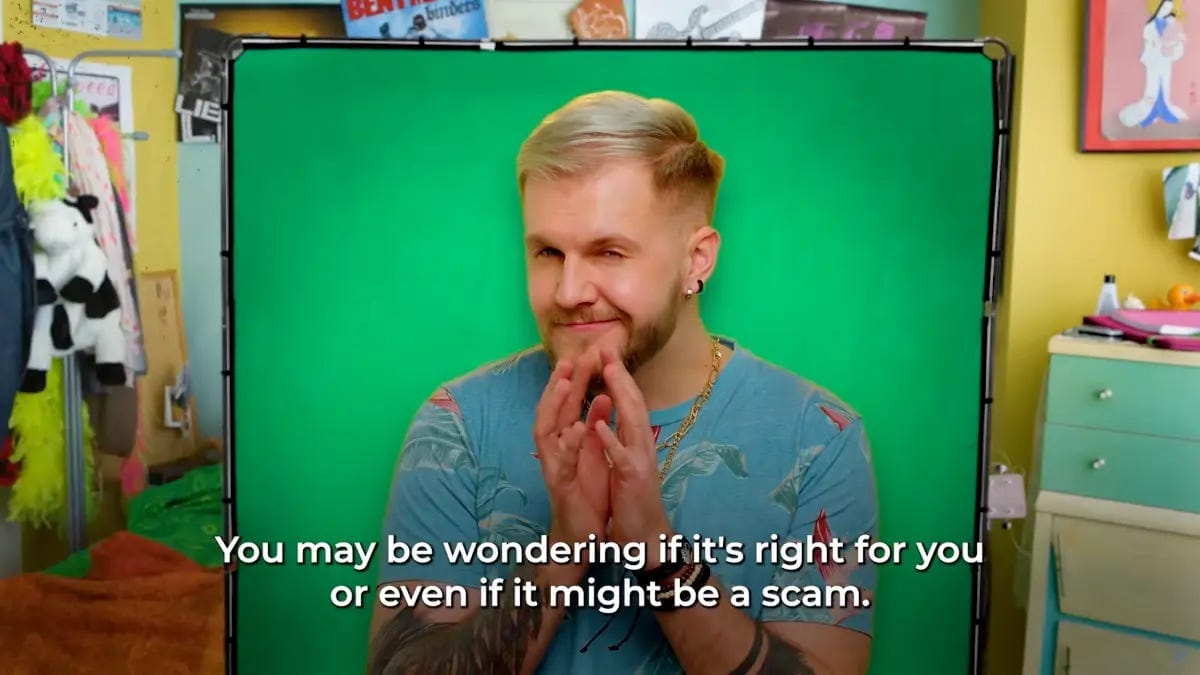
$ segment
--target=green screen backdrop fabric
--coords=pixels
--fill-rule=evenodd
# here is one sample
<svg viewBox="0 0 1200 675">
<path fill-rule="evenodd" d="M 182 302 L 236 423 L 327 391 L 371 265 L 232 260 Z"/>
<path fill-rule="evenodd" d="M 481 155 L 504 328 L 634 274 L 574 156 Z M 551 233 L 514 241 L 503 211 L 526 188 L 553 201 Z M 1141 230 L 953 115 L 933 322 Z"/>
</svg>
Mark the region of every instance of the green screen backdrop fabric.
<svg viewBox="0 0 1200 675">
<path fill-rule="evenodd" d="M 399 447 L 415 409 L 440 383 L 538 341 L 525 296 L 520 210 L 514 179 L 517 146 L 545 115 L 577 95 L 610 88 L 674 100 L 695 115 L 703 138 L 728 160 L 715 222 L 723 238 L 718 267 L 701 301 L 709 328 L 835 392 L 865 416 L 880 486 L 880 539 L 910 544 L 900 563 L 879 569 L 872 674 L 891 675 L 964 672 L 971 658 L 972 572 L 969 565 L 939 565 L 917 572 L 916 542 L 976 542 L 984 349 L 983 321 L 994 137 L 993 61 L 978 52 L 901 49 L 515 49 L 368 48 L 293 44 L 249 47 L 231 63 L 232 103 L 228 134 L 230 204 L 231 432 L 235 528 L 243 542 L 285 542 L 285 564 L 239 566 L 236 576 L 236 661 L 239 674 L 302 672 L 336 675 L 363 672 L 370 607 L 335 608 L 328 597 L 332 586 L 374 585 L 376 571 L 296 563 L 296 542 L 377 541 Z"/>
</svg>

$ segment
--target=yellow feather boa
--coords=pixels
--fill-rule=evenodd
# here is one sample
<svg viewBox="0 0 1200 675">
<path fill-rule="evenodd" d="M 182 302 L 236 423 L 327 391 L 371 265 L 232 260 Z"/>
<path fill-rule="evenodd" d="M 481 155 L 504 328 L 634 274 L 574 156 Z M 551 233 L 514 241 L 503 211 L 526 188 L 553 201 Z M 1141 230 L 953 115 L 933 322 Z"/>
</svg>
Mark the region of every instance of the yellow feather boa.
<svg viewBox="0 0 1200 675">
<path fill-rule="evenodd" d="M 65 530 L 67 512 L 65 418 L 61 359 L 54 359 L 47 375 L 47 387 L 39 393 L 17 393 L 9 423 L 14 440 L 12 462 L 19 466 L 18 478 L 13 486 L 9 504 L 9 520 L 37 527 L 56 527 L 61 531 Z M 20 200 L 25 207 L 36 201 L 65 197 L 65 167 L 42 120 L 32 113 L 10 128 L 14 182 Z M 94 435 L 85 404 L 82 411 L 84 448 L 86 511 L 90 520 L 95 508 L 95 491 L 92 478 L 94 467 Z"/>
<path fill-rule="evenodd" d="M 48 372 L 46 388 L 39 393 L 18 393 L 9 424 L 14 431 L 14 450 L 10 461 L 19 465 L 19 475 L 12 489 L 9 504 L 10 520 L 38 527 L 56 527 L 61 531 L 65 530 L 67 518 L 66 473 L 66 448 L 62 366 L 61 359 L 54 359 Z M 95 512 L 95 491 L 92 477 L 94 468 L 94 433 L 90 424 L 87 406 L 82 405 L 86 500 L 88 520 Z"/>
<path fill-rule="evenodd" d="M 15 186 L 22 205 L 28 207 L 32 202 L 65 197 L 65 176 L 66 172 L 62 158 L 56 151 L 52 140 L 41 119 L 34 115 L 28 115 L 10 129 L 10 140 Z"/>
</svg>

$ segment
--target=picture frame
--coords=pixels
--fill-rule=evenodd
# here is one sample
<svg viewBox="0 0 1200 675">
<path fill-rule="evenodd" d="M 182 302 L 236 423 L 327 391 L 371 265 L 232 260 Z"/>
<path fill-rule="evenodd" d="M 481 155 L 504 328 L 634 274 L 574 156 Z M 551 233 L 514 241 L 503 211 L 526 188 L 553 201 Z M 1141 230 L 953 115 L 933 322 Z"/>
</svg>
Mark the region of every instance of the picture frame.
<svg viewBox="0 0 1200 675">
<path fill-rule="evenodd" d="M 1200 22 L 1200 3 L 1184 0 L 1088 0 L 1085 21 L 1080 143 L 1081 152 L 1175 152 L 1200 150 Z"/>
</svg>

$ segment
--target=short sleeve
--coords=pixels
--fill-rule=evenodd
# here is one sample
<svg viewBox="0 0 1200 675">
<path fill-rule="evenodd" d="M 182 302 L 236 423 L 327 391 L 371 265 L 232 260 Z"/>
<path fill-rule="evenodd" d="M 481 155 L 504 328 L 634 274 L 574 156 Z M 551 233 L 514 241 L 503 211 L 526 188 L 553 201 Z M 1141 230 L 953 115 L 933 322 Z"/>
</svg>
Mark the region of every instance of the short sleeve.
<svg viewBox="0 0 1200 675">
<path fill-rule="evenodd" d="M 380 583 L 423 580 L 472 587 L 479 585 L 485 570 L 478 564 L 449 563 L 444 546 L 469 545 L 479 541 L 479 530 L 476 512 L 477 463 L 468 442 L 460 411 L 447 391 L 442 390 L 418 410 L 406 436 L 391 486 L 379 554 L 381 561 Z M 426 542 L 433 548 L 433 561 L 429 564 L 389 562 L 389 541 L 411 544 Z"/>
<path fill-rule="evenodd" d="M 767 622 L 815 622 L 846 627 L 869 635 L 873 633 L 873 606 L 876 583 L 876 568 L 867 559 L 860 564 L 854 548 L 855 542 L 865 537 L 872 541 L 877 534 L 878 510 L 875 478 L 870 458 L 869 442 L 861 419 L 826 411 L 841 429 L 826 443 L 801 449 L 801 463 L 808 461 L 807 467 L 797 467 L 804 473 L 797 496 L 791 527 L 784 538 L 789 541 L 806 542 L 811 538 L 828 544 L 836 540 L 842 542 L 841 555 L 846 563 L 807 564 L 795 570 L 776 568 L 771 582 L 778 586 L 816 587 L 836 602 L 814 607 L 764 607 L 761 621 Z M 844 594 L 825 592 L 836 587 L 853 590 Z M 848 602 L 840 604 L 835 601 L 842 597 Z M 859 602 L 854 605 L 855 593 Z"/>
</svg>

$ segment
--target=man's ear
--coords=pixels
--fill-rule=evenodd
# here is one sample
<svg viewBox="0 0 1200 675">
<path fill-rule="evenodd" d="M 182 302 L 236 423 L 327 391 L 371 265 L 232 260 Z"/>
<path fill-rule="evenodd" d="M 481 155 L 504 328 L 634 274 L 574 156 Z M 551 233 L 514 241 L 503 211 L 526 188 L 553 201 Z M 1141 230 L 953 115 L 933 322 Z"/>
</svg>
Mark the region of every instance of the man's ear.
<svg viewBox="0 0 1200 675">
<path fill-rule="evenodd" d="M 706 282 L 712 275 L 715 269 L 720 245 L 720 234 L 710 226 L 706 225 L 697 229 L 691 236 L 689 240 L 688 251 L 689 256 L 687 277 L 689 284 L 697 281 Z"/>
</svg>

